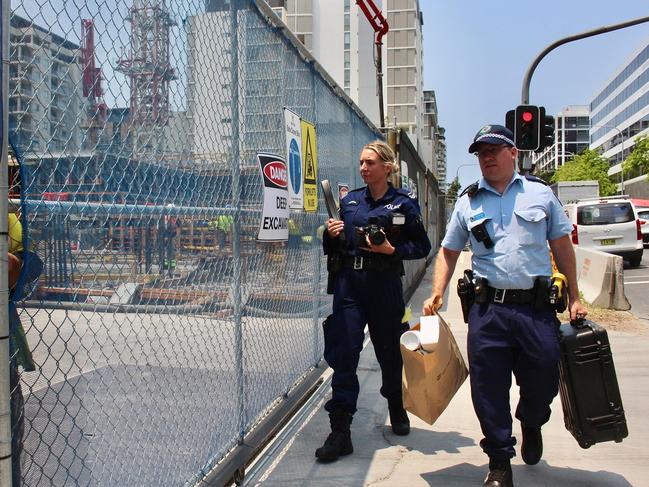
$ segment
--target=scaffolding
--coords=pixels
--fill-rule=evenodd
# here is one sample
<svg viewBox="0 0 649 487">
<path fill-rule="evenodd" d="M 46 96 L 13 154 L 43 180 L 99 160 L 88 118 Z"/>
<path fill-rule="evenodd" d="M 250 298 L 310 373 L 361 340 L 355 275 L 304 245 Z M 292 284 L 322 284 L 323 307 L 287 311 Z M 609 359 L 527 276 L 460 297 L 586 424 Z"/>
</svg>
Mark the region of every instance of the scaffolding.
<svg viewBox="0 0 649 487">
<path fill-rule="evenodd" d="M 167 10 L 164 0 L 134 0 L 128 19 L 131 23 L 130 52 L 128 58 L 118 61 L 117 70 L 127 75 L 130 80 L 130 120 L 133 144 L 133 156 L 139 160 L 153 161 L 161 159 L 164 149 L 164 128 L 168 123 L 170 114 L 169 101 L 169 81 L 176 79 L 175 72 L 170 63 L 169 47 L 170 27 L 176 25 Z"/>
<path fill-rule="evenodd" d="M 97 145 L 107 119 L 108 108 L 103 99 L 102 78 L 101 69 L 95 66 L 94 21 L 90 19 L 82 19 L 81 53 L 82 73 L 82 92 L 86 102 L 86 110 L 85 118 L 81 124 L 81 128 L 86 130 L 86 136 L 84 142 L 84 147 L 94 149 Z"/>
</svg>

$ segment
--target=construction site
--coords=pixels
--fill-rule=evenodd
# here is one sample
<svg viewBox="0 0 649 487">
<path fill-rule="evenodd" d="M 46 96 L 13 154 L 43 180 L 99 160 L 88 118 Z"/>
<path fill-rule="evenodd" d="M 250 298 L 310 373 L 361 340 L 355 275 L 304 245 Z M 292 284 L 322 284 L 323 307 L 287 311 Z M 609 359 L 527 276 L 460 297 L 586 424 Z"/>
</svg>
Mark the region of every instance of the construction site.
<svg viewBox="0 0 649 487">
<path fill-rule="evenodd" d="M 44 301 L 170 305 L 204 303 L 226 303 L 233 265 L 233 237 L 236 241 L 237 264 L 244 279 L 252 270 L 266 266 L 259 260 L 268 259 L 272 263 L 286 262 L 286 244 L 256 245 L 259 211 L 254 210 L 254 195 L 235 210 L 232 206 L 232 169 L 223 163 L 208 164 L 199 157 L 167 150 L 168 140 L 177 135 L 170 132 L 169 82 L 177 77 L 170 61 L 170 28 L 175 25 L 162 1 L 135 1 L 129 12 L 130 35 L 128 56 L 118 61 L 116 69 L 128 79 L 131 103 L 124 109 L 109 109 L 105 103 L 101 68 L 96 66 L 95 25 L 93 19 L 81 19 L 80 65 L 83 110 L 80 115 L 81 148 L 76 154 L 65 150 L 57 154 L 17 150 L 19 158 L 24 158 L 20 174 L 13 165 L 13 197 L 18 198 L 20 189 L 29 218 L 31 244 L 43 255 L 46 268 L 37 297 Z M 243 187 L 254 187 L 259 177 L 257 166 L 242 164 L 240 178 Z M 276 293 L 259 285 L 260 293 L 249 297 L 252 301 L 280 299 Z M 311 300 L 313 289 L 303 289 L 303 299 Z M 219 217 L 230 220 L 219 229 Z M 21 178 L 30 184 L 18 185 Z"/>
</svg>

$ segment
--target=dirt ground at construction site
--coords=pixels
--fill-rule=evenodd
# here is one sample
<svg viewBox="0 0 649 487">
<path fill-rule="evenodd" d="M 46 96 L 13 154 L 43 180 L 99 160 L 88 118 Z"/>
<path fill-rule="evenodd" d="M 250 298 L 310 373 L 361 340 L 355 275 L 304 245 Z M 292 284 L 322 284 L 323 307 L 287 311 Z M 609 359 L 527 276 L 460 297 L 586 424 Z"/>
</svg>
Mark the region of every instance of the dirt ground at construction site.
<svg viewBox="0 0 649 487">
<path fill-rule="evenodd" d="M 592 307 L 586 303 L 588 314 L 587 318 L 599 324 L 609 330 L 612 330 L 639 335 L 649 335 L 649 321 L 640 319 L 628 311 L 623 311 Z M 567 311 L 558 315 L 561 322 L 564 323 L 570 319 Z"/>
</svg>

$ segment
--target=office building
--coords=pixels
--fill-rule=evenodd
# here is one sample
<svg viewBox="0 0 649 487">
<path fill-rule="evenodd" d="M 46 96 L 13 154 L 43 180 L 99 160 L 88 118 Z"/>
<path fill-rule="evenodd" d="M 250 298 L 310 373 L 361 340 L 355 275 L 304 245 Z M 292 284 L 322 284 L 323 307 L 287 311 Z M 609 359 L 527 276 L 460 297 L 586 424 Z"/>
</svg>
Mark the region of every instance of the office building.
<svg viewBox="0 0 649 487">
<path fill-rule="evenodd" d="M 533 153 L 532 160 L 537 174 L 551 172 L 555 171 L 562 166 L 573 157 L 589 147 L 589 131 L 590 123 L 588 106 L 582 105 L 573 105 L 565 108 L 555 116 L 555 137 L 554 144 L 546 149 L 541 153 Z"/>
<path fill-rule="evenodd" d="M 188 57 L 187 70 L 188 78 L 186 126 L 192 160 L 223 168 L 231 165 L 232 145 L 238 143 L 242 165 L 256 166 L 255 153 L 261 147 L 273 147 L 284 135 L 284 128 L 281 116 L 273 108 L 284 93 L 284 71 L 276 67 L 283 66 L 285 45 L 279 37 L 270 34 L 266 26 L 252 16 L 244 20 L 247 29 L 246 36 L 239 38 L 239 69 L 236 80 L 232 79 L 230 43 L 230 21 L 229 2 L 225 0 L 210 0 L 208 12 L 187 18 Z M 303 99 L 305 104 L 311 106 L 312 87 L 305 85 L 299 94 L 295 93 L 294 100 Z M 238 112 L 232 113 L 233 97 L 237 97 Z M 241 124 L 246 127 L 244 131 L 236 132 Z M 239 117 L 238 124 L 233 121 L 234 117 Z"/>
<path fill-rule="evenodd" d="M 620 190 L 640 198 L 649 196 L 649 189 L 644 174 L 633 174 L 623 179 L 621 172 L 621 163 L 633 151 L 636 137 L 649 134 L 649 39 L 646 40 L 610 78 L 596 94 L 590 103 L 590 140 L 591 148 L 598 150 L 609 160 L 611 166 L 609 173 L 620 185 Z"/>
</svg>

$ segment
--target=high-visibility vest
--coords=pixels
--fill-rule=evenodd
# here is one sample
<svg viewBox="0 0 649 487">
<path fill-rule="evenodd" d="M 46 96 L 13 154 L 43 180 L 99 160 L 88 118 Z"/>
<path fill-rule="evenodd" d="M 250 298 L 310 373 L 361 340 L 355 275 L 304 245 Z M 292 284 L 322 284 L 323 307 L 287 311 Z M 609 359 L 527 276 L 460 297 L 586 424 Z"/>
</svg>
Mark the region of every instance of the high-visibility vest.
<svg viewBox="0 0 649 487">
<path fill-rule="evenodd" d="M 21 223 L 19 219 L 15 213 L 8 213 L 8 220 L 9 240 L 8 244 L 10 253 L 19 252 L 23 250 L 22 237 L 22 227 Z"/>
</svg>

